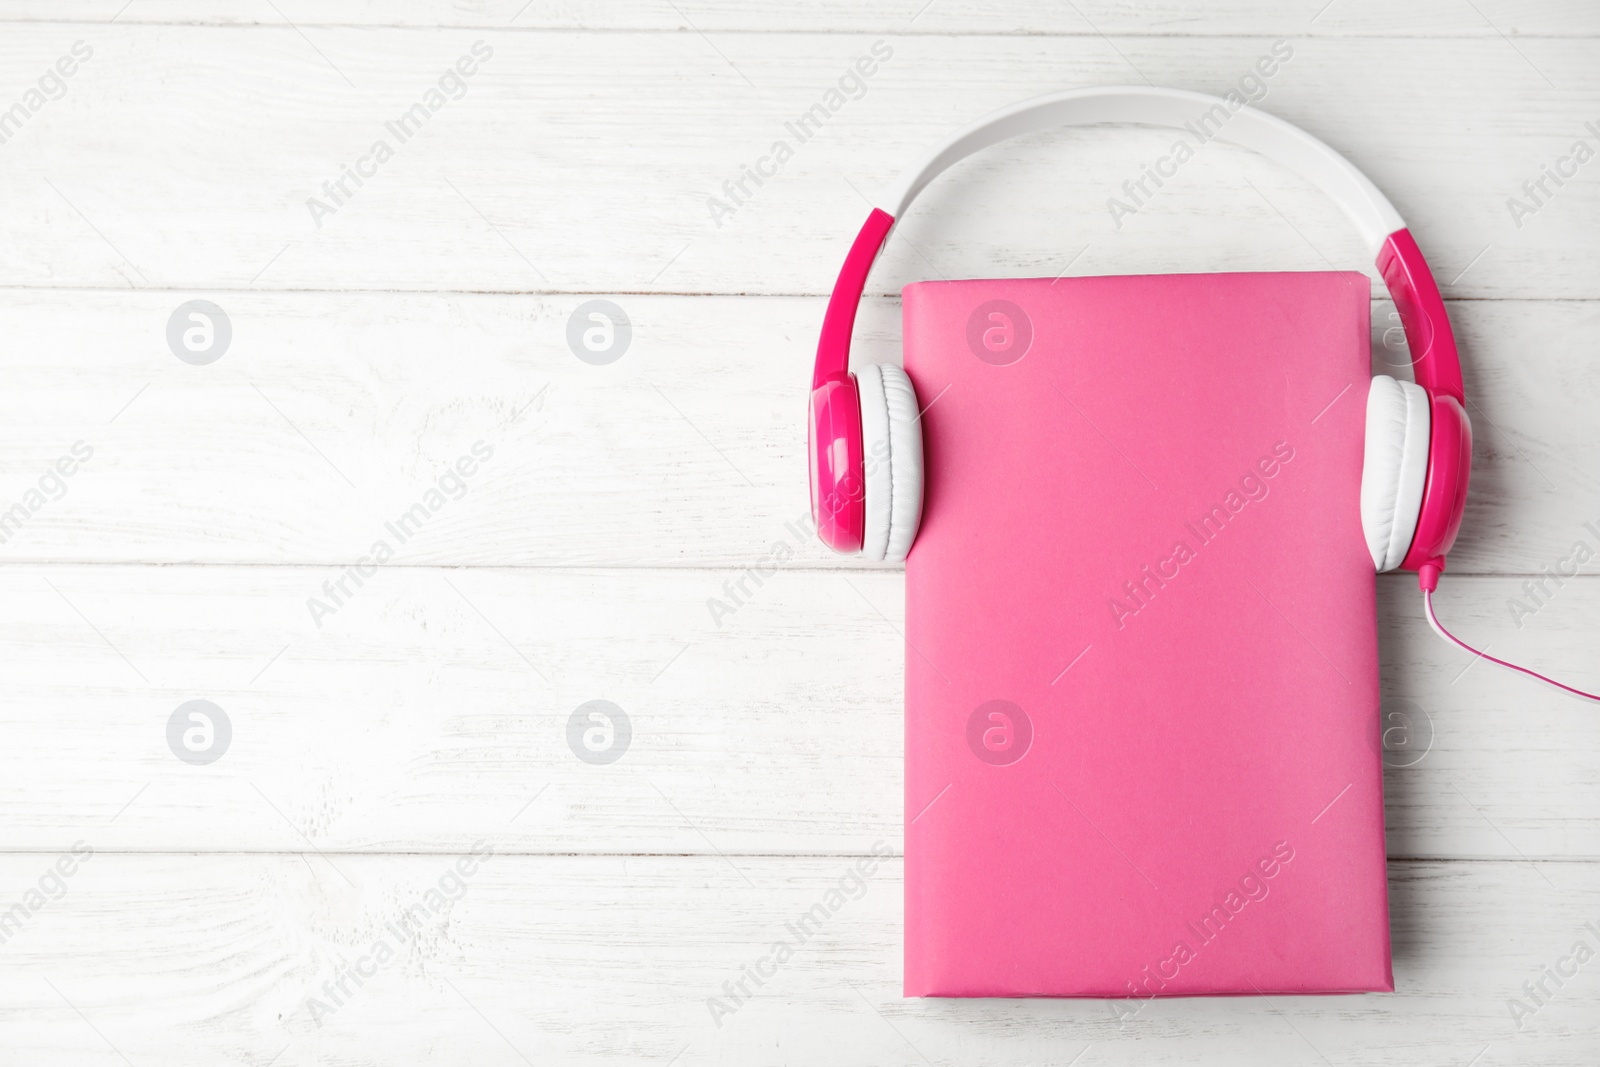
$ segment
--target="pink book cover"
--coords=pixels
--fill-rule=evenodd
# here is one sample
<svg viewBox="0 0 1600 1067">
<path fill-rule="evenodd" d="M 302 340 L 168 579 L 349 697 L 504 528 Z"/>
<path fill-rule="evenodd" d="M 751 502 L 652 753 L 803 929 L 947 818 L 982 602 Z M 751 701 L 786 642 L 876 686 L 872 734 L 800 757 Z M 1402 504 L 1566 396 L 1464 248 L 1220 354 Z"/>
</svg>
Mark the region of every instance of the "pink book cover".
<svg viewBox="0 0 1600 1067">
<path fill-rule="evenodd" d="M 905 995 L 954 997 L 1121 996 L 1392 991 L 1385 857 L 1374 570 L 1360 528 L 1359 497 L 1370 352 L 1370 282 L 1359 272 L 1303 272 L 920 282 L 904 289 L 905 367 L 924 406 L 925 516 L 906 568 Z"/>
</svg>

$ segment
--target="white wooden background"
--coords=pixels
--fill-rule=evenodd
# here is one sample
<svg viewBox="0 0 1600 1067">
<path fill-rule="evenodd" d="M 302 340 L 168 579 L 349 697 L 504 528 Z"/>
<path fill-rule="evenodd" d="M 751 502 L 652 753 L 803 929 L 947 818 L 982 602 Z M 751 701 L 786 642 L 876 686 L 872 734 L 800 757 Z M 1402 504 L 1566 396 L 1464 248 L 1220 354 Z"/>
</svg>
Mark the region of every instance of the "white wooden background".
<svg viewBox="0 0 1600 1067">
<path fill-rule="evenodd" d="M 1426 632 L 1409 576 L 1379 580 L 1384 697 L 1432 721 L 1432 750 L 1387 777 L 1395 996 L 1162 1000 L 1120 1025 L 1108 1002 L 901 1000 L 899 859 L 733 1016 L 714 1024 L 705 1004 L 879 840 L 900 852 L 901 575 L 836 558 L 787 531 L 805 511 L 803 392 L 824 294 L 873 192 L 924 144 L 989 108 L 1050 89 L 1132 81 L 1224 92 L 1280 37 L 1295 49 L 1262 104 L 1343 149 L 1389 192 L 1438 269 L 1462 340 L 1477 433 L 1473 498 L 1439 607 L 1470 639 L 1600 687 L 1600 559 L 1519 629 L 1506 599 L 1600 523 L 1600 161 L 1516 226 L 1505 201 L 1600 121 L 1600 8 L 1574 0 L 1293 0 L 815 3 L 271 0 L 0 0 L 0 110 L 81 40 L 93 55 L 0 149 L 0 510 L 81 439 L 94 456 L 0 551 L 0 905 L 32 912 L 0 945 L 0 1062 L 37 1064 L 1146 1064 L 1593 1064 L 1600 1056 L 1600 962 L 1590 962 L 1519 1026 L 1507 1004 L 1600 922 L 1600 715 L 1467 662 Z M 930 191 L 891 242 L 860 324 L 859 358 L 896 358 L 899 286 L 918 277 L 1364 266 L 1355 237 L 1308 185 L 1247 153 L 1212 144 L 1138 216 L 1113 228 L 1104 198 L 1170 142 L 1160 132 L 1096 130 L 1039 137 L 988 151 Z M 321 628 L 305 605 L 478 439 L 496 449 L 467 490 Z M 467 88 L 318 229 L 305 202 L 480 39 L 494 51 Z M 705 205 L 879 39 L 893 59 L 731 219 L 715 226 Z M 631 349 L 609 367 L 579 362 L 565 345 L 567 316 L 593 294 L 619 302 L 635 324 Z M 632 747 L 609 767 L 579 763 L 564 740 L 568 714 L 588 699 L 614 700 L 632 717 Z M 179 362 L 163 336 L 170 313 L 195 297 L 221 305 L 235 331 L 227 354 L 207 367 Z M 203 768 L 174 759 L 164 732 L 175 707 L 199 697 L 223 707 L 235 733 L 223 758 Z M 494 852 L 447 907 L 399 939 L 384 931 L 479 842 Z M 796 556 L 719 626 L 705 601 L 778 542 Z M 321 1020 L 308 1002 L 386 937 L 396 956 Z M 77 841 L 94 851 L 57 893 L 46 873 Z M 1379 366 L 1390 310 L 1373 305 Z"/>
</svg>

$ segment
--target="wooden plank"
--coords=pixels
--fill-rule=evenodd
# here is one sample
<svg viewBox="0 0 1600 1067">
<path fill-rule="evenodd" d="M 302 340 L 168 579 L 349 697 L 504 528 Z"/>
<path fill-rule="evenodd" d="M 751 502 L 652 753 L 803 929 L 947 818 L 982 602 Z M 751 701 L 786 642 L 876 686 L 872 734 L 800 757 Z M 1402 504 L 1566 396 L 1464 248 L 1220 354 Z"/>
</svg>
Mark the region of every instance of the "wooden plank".
<svg viewBox="0 0 1600 1067">
<path fill-rule="evenodd" d="M 1552 886 L 1523 864 L 1396 863 L 1390 869 L 1397 994 L 1348 997 L 1207 998 L 1153 1001 L 902 1001 L 900 994 L 900 861 L 884 860 L 855 888 L 848 875 L 858 860 L 837 857 L 740 859 L 735 870 L 717 857 L 520 857 L 491 854 L 460 877 L 453 857 L 138 856 L 96 853 L 6 942 L 0 1041 L 19 1062 L 60 1064 L 241 1063 L 831 1063 L 1065 1063 L 1087 1050 L 1083 1064 L 1177 1064 L 1212 1058 L 1240 1064 L 1471 1062 L 1589 1065 L 1600 1034 L 1596 963 L 1583 964 L 1517 1029 L 1507 1003 L 1573 951 L 1576 942 L 1600 942 L 1600 870 L 1593 864 L 1555 864 Z M 767 956 L 792 922 L 843 882 L 854 891 L 781 967 Z M 5 900 L 20 899 L 57 860 L 48 853 L 0 857 Z M 707 1004 L 763 957 L 773 974 L 717 1026 Z"/>
<path fill-rule="evenodd" d="M 294 29 L 119 24 L 95 28 L 19 23 L 0 42 L 0 66 L 43 73 L 80 38 L 94 56 L 6 142 L 0 193 L 8 206 L 0 286 L 825 293 L 873 193 L 936 139 L 984 111 L 1051 88 L 1146 81 L 1223 93 L 1252 71 L 1273 38 L 1216 38 L 1200 49 L 1181 37 L 983 37 L 744 33 L 543 33 L 326 27 L 312 41 Z M 1580 175 L 1557 188 L 1541 175 L 1587 133 L 1600 80 L 1587 40 L 1539 38 L 1515 44 L 1499 35 L 1448 40 L 1303 39 L 1264 87 L 1263 106 L 1343 149 L 1392 195 L 1455 297 L 1590 298 L 1600 286 L 1600 244 L 1584 238 L 1584 222 L 1600 210 L 1600 185 Z M 1175 144 L 1170 132 L 1087 130 L 1006 143 L 961 166 L 910 213 L 873 284 L 891 293 L 910 277 L 1060 273 L 1083 251 L 1078 272 L 1357 267 L 1369 258 L 1336 210 L 1307 184 L 1242 150 L 1211 142 L 1128 217 L 1111 211 L 1110 200 Z M 403 140 L 390 129 L 480 39 L 492 55 Z M 790 131 L 880 39 L 891 54 L 813 131 Z M 1535 178 L 1548 183 L 1529 216 L 1514 215 L 1507 201 Z M 760 187 L 742 176 L 746 165 L 775 172 Z M 368 171 L 360 185 L 341 176 L 348 165 Z M 19 75 L 10 94 L 25 94 L 32 75 Z"/>
<path fill-rule="evenodd" d="M 1209 2 L 1087 0 L 1058 8 L 1029 5 L 1018 0 L 938 0 L 924 4 L 823 0 L 801 7 L 764 0 L 738 3 L 678 3 L 668 5 L 632 0 L 611 3 L 534 0 L 453 0 L 443 3 L 414 0 L 376 4 L 366 0 L 282 0 L 271 7 L 236 0 L 221 3 L 198 0 L 93 0 L 66 10 L 40 0 L 6 0 L 0 4 L 0 21 L 159 23 L 194 23 L 230 26 L 377 26 L 616 30 L 791 31 L 873 32 L 963 34 L 1215 36 L 1277 34 L 1380 37 L 1533 36 L 1582 36 L 1600 32 L 1593 10 L 1555 0 L 1483 0 L 1469 7 L 1442 0 L 1423 0 L 1396 7 L 1367 0 L 1302 0 L 1289 4 L 1260 0 Z"/>
<path fill-rule="evenodd" d="M 164 337 L 168 318 L 194 294 L 11 290 L 0 301 L 0 329 L 11 342 L 7 388 L 0 392 L 0 513 L 25 498 L 80 439 L 94 454 L 22 523 L 0 527 L 0 561 L 351 563 L 387 537 L 405 564 L 692 566 L 738 571 L 768 557 L 774 566 L 856 566 L 806 536 L 805 388 L 823 302 L 813 298 L 712 298 L 612 295 L 633 322 L 633 341 L 621 359 L 604 367 L 581 362 L 566 345 L 567 323 L 585 297 L 207 292 L 231 320 L 232 346 L 215 364 L 194 367 L 175 358 Z M 1598 316 L 1594 302 L 1455 302 L 1477 429 L 1474 480 L 1453 572 L 1535 573 L 1568 557 L 1576 540 L 1600 541 L 1584 524 L 1600 524 L 1600 445 L 1592 431 L 1600 384 L 1591 355 Z M 493 452 L 429 522 L 401 544 L 385 531 L 480 441 Z M 898 360 L 898 303 L 869 300 L 859 324 L 858 360 Z M 1384 341 L 1395 337 L 1389 304 L 1374 305 L 1376 369 L 1405 374 Z"/>
<path fill-rule="evenodd" d="M 0 657 L 11 666 L 0 726 L 10 740 L 0 760 L 0 848 L 52 848 L 87 825 L 104 825 L 104 847 L 140 850 L 428 850 L 483 835 L 529 852 L 741 854 L 849 851 L 863 835 L 897 840 L 903 818 L 901 584 L 898 574 L 778 573 L 728 616 L 713 622 L 706 601 L 725 595 L 719 571 L 381 569 L 317 627 L 305 605 L 337 571 L 295 568 L 10 566 L 1 571 Z M 1381 581 L 1381 651 L 1386 700 L 1409 715 L 1420 760 L 1388 773 L 1389 850 L 1394 857 L 1600 858 L 1600 724 L 1589 707 L 1471 661 L 1428 632 L 1409 577 Z M 1599 690 L 1600 578 L 1572 580 L 1518 630 L 1505 607 L 1517 579 L 1457 576 L 1441 586 L 1438 611 L 1464 637 Z M 180 761 L 166 731 L 179 706 L 197 698 L 219 705 L 231 726 L 230 746 L 209 766 Z M 574 712 L 594 699 L 615 703 L 632 727 L 622 758 L 601 766 L 580 759 L 567 734 Z"/>
</svg>

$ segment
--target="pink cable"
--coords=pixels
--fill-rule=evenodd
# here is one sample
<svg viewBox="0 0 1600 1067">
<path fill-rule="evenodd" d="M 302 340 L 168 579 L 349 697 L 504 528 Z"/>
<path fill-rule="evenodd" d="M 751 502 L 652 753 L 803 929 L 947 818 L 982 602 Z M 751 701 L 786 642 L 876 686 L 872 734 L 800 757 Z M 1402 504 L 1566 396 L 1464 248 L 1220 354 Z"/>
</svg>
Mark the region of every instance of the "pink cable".
<svg viewBox="0 0 1600 1067">
<path fill-rule="evenodd" d="M 1526 668 L 1494 657 L 1465 643 L 1446 630 L 1436 617 L 1431 600 L 1432 590 L 1423 588 L 1425 603 L 1425 612 L 1430 625 L 1439 636 L 1462 649 L 1495 665 L 1530 677 L 1564 692 L 1591 701 L 1600 702 L 1600 696 L 1566 685 Z"/>
</svg>

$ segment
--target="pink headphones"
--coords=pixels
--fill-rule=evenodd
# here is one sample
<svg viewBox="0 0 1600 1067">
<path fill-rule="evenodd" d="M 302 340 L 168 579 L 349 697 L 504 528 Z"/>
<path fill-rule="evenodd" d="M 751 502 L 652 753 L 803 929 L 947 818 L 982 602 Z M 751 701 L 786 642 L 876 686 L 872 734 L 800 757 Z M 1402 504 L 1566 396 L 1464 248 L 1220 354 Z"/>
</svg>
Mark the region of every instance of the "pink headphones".
<svg viewBox="0 0 1600 1067">
<path fill-rule="evenodd" d="M 1381 192 L 1355 167 L 1321 141 L 1280 119 L 1233 101 L 1187 91 L 1146 87 L 1107 87 L 1049 93 L 992 113 L 957 132 L 914 164 L 872 211 L 852 244 L 827 306 L 818 346 L 810 400 L 810 493 L 819 538 L 836 551 L 896 562 L 906 559 L 920 520 L 923 485 L 921 411 L 913 385 L 897 364 L 868 365 L 857 376 L 848 369 L 854 319 L 871 267 L 892 226 L 922 189 L 953 163 L 1004 139 L 1063 126 L 1118 123 L 1174 127 L 1208 119 L 1220 127 L 1216 136 L 1258 151 L 1308 178 L 1341 206 L 1366 240 L 1399 312 L 1413 361 L 1415 383 L 1374 376 L 1368 394 L 1360 509 L 1366 543 L 1378 572 L 1400 568 L 1418 572 L 1428 622 L 1441 637 L 1494 663 L 1592 701 L 1599 697 L 1480 652 L 1450 634 L 1435 617 L 1431 597 L 1462 522 L 1470 473 L 1472 437 L 1452 328 L 1435 279 L 1402 219 Z"/>
<path fill-rule="evenodd" d="M 1462 521 L 1470 469 L 1471 439 L 1458 356 L 1445 306 L 1427 263 L 1397 212 L 1362 173 L 1316 138 L 1268 114 L 1199 93 L 1159 88 L 1113 87 L 1066 91 L 1033 98 L 980 119 L 939 145 L 908 171 L 867 219 L 851 248 L 827 306 L 818 347 L 810 403 L 811 501 L 819 537 L 833 549 L 881 560 L 903 561 L 911 546 L 920 514 L 922 480 L 920 414 L 914 389 L 902 370 L 893 364 L 867 366 L 858 376 L 848 371 L 851 332 L 867 275 L 894 221 L 938 174 L 975 151 L 1011 137 L 1067 125 L 1122 123 L 1177 127 L 1220 111 L 1222 138 L 1262 152 L 1313 181 L 1343 207 L 1376 252 L 1376 264 L 1399 310 L 1414 363 L 1416 385 L 1384 376 L 1374 377 L 1369 393 L 1361 505 L 1363 525 L 1376 570 L 1416 570 L 1425 589 L 1433 589 Z"/>
</svg>

